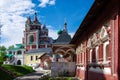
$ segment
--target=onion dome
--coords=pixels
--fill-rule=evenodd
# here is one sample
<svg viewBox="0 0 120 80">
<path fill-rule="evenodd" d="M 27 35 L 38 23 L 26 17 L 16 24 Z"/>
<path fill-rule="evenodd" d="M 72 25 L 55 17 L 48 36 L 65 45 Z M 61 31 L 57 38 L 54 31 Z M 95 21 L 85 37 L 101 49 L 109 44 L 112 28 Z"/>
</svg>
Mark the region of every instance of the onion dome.
<svg viewBox="0 0 120 80">
<path fill-rule="evenodd" d="M 58 30 L 57 34 L 60 35 L 62 32 L 62 30 Z"/>
</svg>

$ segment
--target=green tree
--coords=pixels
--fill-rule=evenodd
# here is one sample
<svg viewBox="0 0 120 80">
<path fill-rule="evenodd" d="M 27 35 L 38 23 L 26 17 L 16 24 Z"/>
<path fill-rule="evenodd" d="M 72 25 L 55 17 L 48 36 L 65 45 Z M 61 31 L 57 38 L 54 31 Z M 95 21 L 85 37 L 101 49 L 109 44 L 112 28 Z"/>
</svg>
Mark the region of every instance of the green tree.
<svg viewBox="0 0 120 80">
<path fill-rule="evenodd" d="M 6 49 L 6 47 L 4 46 L 0 46 L 0 51 L 5 51 Z"/>
<path fill-rule="evenodd" d="M 3 61 L 3 57 L 5 56 L 6 51 L 6 47 L 4 46 L 0 46 L 0 62 Z"/>
<path fill-rule="evenodd" d="M 10 49 L 14 48 L 14 45 L 12 45 L 7 48 Z"/>
</svg>

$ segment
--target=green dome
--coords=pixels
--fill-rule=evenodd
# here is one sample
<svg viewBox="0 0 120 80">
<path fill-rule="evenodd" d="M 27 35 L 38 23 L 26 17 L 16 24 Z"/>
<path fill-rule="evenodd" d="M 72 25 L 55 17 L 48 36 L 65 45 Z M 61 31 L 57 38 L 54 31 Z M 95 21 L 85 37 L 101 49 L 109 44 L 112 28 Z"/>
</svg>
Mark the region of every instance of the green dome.
<svg viewBox="0 0 120 80">
<path fill-rule="evenodd" d="M 56 33 L 59 34 L 63 33 L 62 32 L 62 30 L 60 30 Z"/>
</svg>

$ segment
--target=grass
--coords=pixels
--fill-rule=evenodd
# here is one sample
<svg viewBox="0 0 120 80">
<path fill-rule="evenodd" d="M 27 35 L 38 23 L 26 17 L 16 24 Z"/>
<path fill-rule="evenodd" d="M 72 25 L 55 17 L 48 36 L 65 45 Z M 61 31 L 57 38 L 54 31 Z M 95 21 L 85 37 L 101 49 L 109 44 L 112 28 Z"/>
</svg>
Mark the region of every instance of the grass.
<svg viewBox="0 0 120 80">
<path fill-rule="evenodd" d="M 0 80 L 13 80 L 13 77 L 12 77 L 6 73 L 2 71 L 0 71 Z"/>
<path fill-rule="evenodd" d="M 7 65 L 1 65 L 3 68 L 9 71 L 17 76 L 22 76 L 33 72 L 35 71 L 31 68 L 33 67 L 25 66 L 21 66 Z M 14 80 L 12 79 L 16 78 L 8 74 L 3 71 L 0 71 L 0 80 Z"/>
<path fill-rule="evenodd" d="M 18 76 L 22 76 L 26 74 L 34 72 L 35 71 L 31 68 L 33 67 L 25 66 L 20 66 L 8 65 L 2 65 L 2 67 L 5 67 L 3 68 L 11 72 L 12 72 Z"/>
</svg>

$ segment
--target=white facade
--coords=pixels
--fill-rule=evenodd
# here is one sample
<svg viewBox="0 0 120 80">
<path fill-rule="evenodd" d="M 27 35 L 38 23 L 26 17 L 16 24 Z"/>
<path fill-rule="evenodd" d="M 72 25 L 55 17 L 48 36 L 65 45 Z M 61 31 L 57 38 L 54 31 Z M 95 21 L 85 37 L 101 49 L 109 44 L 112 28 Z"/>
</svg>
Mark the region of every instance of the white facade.
<svg viewBox="0 0 120 80">
<path fill-rule="evenodd" d="M 12 54 L 13 56 L 11 61 L 6 60 L 8 61 L 4 61 L 4 64 L 8 64 L 17 65 L 23 65 L 24 63 L 24 59 L 23 61 L 24 57 L 25 49 L 24 48 L 22 49 L 13 50 L 9 50 L 8 49 L 7 54 Z"/>
</svg>

